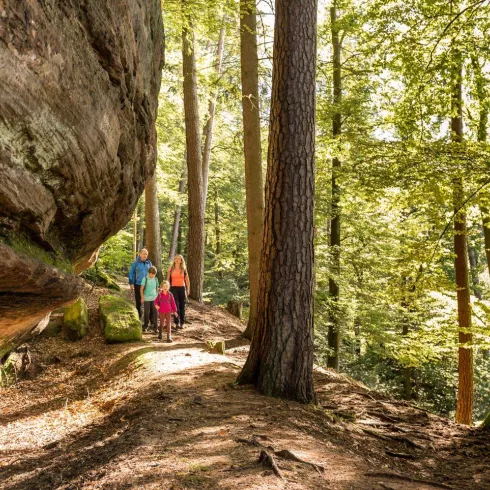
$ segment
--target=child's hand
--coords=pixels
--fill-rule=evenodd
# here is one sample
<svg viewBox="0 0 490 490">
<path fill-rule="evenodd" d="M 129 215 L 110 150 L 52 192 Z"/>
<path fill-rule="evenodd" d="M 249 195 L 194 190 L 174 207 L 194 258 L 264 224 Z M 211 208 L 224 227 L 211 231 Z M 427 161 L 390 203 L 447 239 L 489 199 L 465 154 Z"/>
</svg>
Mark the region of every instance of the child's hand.
<svg viewBox="0 0 490 490">
<path fill-rule="evenodd" d="M 155 306 L 156 310 L 159 311 L 160 307 L 156 305 Z"/>
</svg>

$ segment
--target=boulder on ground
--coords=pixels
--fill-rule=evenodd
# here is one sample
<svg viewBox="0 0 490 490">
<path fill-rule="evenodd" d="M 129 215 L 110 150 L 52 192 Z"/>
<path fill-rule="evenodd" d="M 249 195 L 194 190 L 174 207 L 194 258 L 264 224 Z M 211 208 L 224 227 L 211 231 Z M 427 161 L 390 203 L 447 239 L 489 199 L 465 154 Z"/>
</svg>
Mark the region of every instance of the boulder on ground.
<svg viewBox="0 0 490 490">
<path fill-rule="evenodd" d="M 63 326 L 63 322 L 59 319 L 52 319 L 54 320 L 50 320 L 46 327 L 45 327 L 41 333 L 42 336 L 47 337 L 56 337 L 60 335 L 62 331 Z"/>
<path fill-rule="evenodd" d="M 63 326 L 63 332 L 67 339 L 74 341 L 82 339 L 88 333 L 88 309 L 83 299 L 79 298 L 77 301 L 65 307 L 64 311 Z"/>
<path fill-rule="evenodd" d="M 31 355 L 28 346 L 24 345 L 10 352 L 0 363 L 0 387 L 8 387 L 14 385 L 19 380 L 26 378 L 31 378 L 35 376 L 34 371 L 40 371 L 40 368 L 35 370 L 32 362 Z"/>
<path fill-rule="evenodd" d="M 128 301 L 121 297 L 113 295 L 104 295 L 99 298 L 99 308 L 101 325 L 103 329 L 106 342 L 111 343 L 138 341 L 142 339 L 142 328 L 138 313 L 134 305 Z"/>
<path fill-rule="evenodd" d="M 214 353 L 225 355 L 226 353 L 225 341 L 219 341 L 215 342 L 208 340 L 207 339 L 206 344 L 207 348 L 209 352 Z"/>
</svg>

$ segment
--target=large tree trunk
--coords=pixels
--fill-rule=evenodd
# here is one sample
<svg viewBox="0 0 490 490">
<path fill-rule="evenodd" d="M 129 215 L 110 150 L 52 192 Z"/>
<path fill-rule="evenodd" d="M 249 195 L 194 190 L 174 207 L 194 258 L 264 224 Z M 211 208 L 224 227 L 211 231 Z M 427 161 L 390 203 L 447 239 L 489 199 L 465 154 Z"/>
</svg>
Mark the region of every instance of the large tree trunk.
<svg viewBox="0 0 490 490">
<path fill-rule="evenodd" d="M 202 298 L 204 266 L 204 238 L 205 234 L 204 227 L 203 190 L 202 159 L 200 136 L 200 128 L 198 108 L 197 83 L 194 47 L 194 35 L 190 21 L 183 29 L 182 33 L 183 47 L 184 104 L 185 116 L 188 181 L 188 240 L 187 258 L 188 272 L 191 285 L 191 298 L 201 302 Z"/>
<path fill-rule="evenodd" d="M 335 157 L 332 161 L 332 190 L 330 242 L 332 262 L 331 269 L 331 276 L 329 280 L 330 310 L 328 337 L 329 354 L 326 366 L 339 370 L 340 335 L 339 288 L 338 280 L 340 273 L 340 229 L 341 221 L 340 194 L 341 190 L 337 180 L 341 165 L 339 158 Z M 341 134 L 341 103 L 342 91 L 341 68 L 341 40 L 340 42 L 336 2 L 334 2 L 334 6 L 330 8 L 331 20 L 331 28 L 333 52 L 333 92 L 334 112 L 332 118 L 332 135 L 334 139 L 339 138 Z"/>
<path fill-rule="evenodd" d="M 247 216 L 250 302 L 250 308 L 248 324 L 243 336 L 251 340 L 256 318 L 256 306 L 263 230 L 264 208 L 264 188 L 262 168 L 262 162 L 258 81 L 258 62 L 256 26 L 256 12 L 255 1 L 241 0 L 240 5 L 241 78 L 242 88 L 242 106 L 243 120 Z"/>
<path fill-rule="evenodd" d="M 209 171 L 211 151 L 216 104 L 218 93 L 218 84 L 222 69 L 223 50 L 225 37 L 225 27 L 224 25 L 225 19 L 224 17 L 217 46 L 217 52 L 215 65 L 216 75 L 216 85 L 209 101 L 207 120 L 204 130 L 204 144 L 202 161 L 203 183 L 203 208 L 205 214 L 208 188 Z"/>
<path fill-rule="evenodd" d="M 173 261 L 176 251 L 177 247 L 177 243 L 179 232 L 181 213 L 181 206 L 180 201 L 177 205 L 174 216 L 173 230 L 172 234 L 170 251 L 169 252 L 169 259 Z M 185 169 L 182 170 L 181 178 L 179 184 L 179 196 L 182 195 L 185 189 Z"/>
<path fill-rule="evenodd" d="M 454 226 L 455 272 L 456 278 L 458 313 L 459 334 L 458 369 L 459 376 L 457 405 L 455 418 L 457 422 L 470 425 L 472 422 L 474 381 L 473 370 L 473 356 L 471 324 L 470 286 L 469 282 L 467 233 L 466 224 L 466 214 L 463 208 L 464 198 L 464 185 L 462 176 L 453 179 L 453 204 L 455 213 Z M 461 144 L 463 137 L 462 100 L 462 54 L 454 48 L 454 74 L 452 82 L 451 120 L 452 142 Z"/>
<path fill-rule="evenodd" d="M 315 78 L 316 56 L 316 18 L 317 6 L 315 0 L 277 0 L 273 63 L 272 88 L 264 235 L 257 306 L 256 327 L 247 361 L 238 379 L 239 383 L 252 383 L 265 395 L 294 399 L 304 403 L 314 402 L 315 398 L 313 383 L 313 274 L 314 258 L 313 235 L 314 227 Z"/>
<path fill-rule="evenodd" d="M 157 187 L 157 178 L 156 173 L 147 181 L 145 189 L 145 208 L 146 230 L 146 246 L 148 250 L 148 256 L 154 266 L 161 272 L 162 257 L 161 256 L 161 241 L 160 224 Z"/>
</svg>

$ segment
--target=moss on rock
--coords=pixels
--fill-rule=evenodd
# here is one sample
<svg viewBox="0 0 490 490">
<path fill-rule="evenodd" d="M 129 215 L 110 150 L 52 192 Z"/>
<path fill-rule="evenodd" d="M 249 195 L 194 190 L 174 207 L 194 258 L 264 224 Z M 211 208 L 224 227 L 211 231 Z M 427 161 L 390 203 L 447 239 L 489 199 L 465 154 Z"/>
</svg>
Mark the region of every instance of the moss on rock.
<svg viewBox="0 0 490 490">
<path fill-rule="evenodd" d="M 83 299 L 79 298 L 78 300 L 64 308 L 63 331 L 65 335 L 68 339 L 73 341 L 82 339 L 88 333 L 88 309 Z"/>
<path fill-rule="evenodd" d="M 104 331 L 106 342 L 111 343 L 137 341 L 142 339 L 142 326 L 136 309 L 133 304 L 121 297 L 113 295 L 106 295 L 99 298 L 99 308 L 101 325 Z"/>
<path fill-rule="evenodd" d="M 120 291 L 121 289 L 117 283 L 110 275 L 103 271 L 94 267 L 91 267 L 82 273 L 81 275 L 83 278 L 92 282 L 99 286 L 102 286 L 116 291 Z"/>
<path fill-rule="evenodd" d="M 482 427 L 488 430 L 489 428 L 490 430 L 490 411 L 485 418 L 482 424 Z"/>
<path fill-rule="evenodd" d="M 4 364 L 0 364 L 0 387 L 6 388 L 15 384 L 17 380 L 17 372 L 15 359 L 12 357 L 8 357 Z"/>
</svg>

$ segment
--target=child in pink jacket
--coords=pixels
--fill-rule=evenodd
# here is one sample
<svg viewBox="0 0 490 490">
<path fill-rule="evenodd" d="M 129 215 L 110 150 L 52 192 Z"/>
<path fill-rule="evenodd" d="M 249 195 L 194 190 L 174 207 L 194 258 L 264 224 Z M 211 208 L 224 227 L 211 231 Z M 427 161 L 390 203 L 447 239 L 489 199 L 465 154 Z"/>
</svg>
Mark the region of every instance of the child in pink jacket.
<svg viewBox="0 0 490 490">
<path fill-rule="evenodd" d="M 163 327 L 166 326 L 167 334 L 167 343 L 173 342 L 171 336 L 171 315 L 177 316 L 177 307 L 173 295 L 169 291 L 170 285 L 168 281 L 163 281 L 161 287 L 161 291 L 158 295 L 154 303 L 159 315 L 160 319 L 158 330 L 159 332 L 158 339 L 162 341 L 162 335 Z"/>
</svg>

